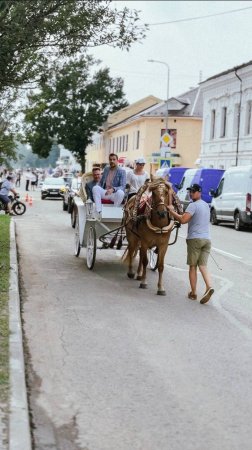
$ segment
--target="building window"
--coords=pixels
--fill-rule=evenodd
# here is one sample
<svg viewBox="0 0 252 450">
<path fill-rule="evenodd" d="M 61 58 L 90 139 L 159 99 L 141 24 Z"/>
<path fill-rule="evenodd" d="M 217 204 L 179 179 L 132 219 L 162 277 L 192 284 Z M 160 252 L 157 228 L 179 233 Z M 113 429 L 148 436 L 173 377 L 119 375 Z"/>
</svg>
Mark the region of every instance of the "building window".
<svg viewBox="0 0 252 450">
<path fill-rule="evenodd" d="M 139 149 L 140 137 L 140 130 L 138 130 L 136 136 L 136 149 Z"/>
<path fill-rule="evenodd" d="M 126 135 L 125 138 L 125 151 L 128 151 L 128 135 Z"/>
<path fill-rule="evenodd" d="M 227 107 L 223 107 L 222 109 L 221 118 L 221 132 L 220 137 L 226 137 L 227 118 Z"/>
<path fill-rule="evenodd" d="M 233 136 L 237 136 L 238 135 L 238 131 L 239 115 L 239 104 L 235 104 L 234 109 L 234 114 L 233 131 Z"/>
<path fill-rule="evenodd" d="M 251 134 L 252 129 L 251 125 L 252 113 L 252 101 L 248 101 L 247 103 L 246 114 L 246 127 L 245 134 L 249 135 L 250 134 Z"/>
<path fill-rule="evenodd" d="M 215 126 L 216 116 L 216 112 L 214 108 L 212 111 L 211 109 L 211 122 L 210 135 L 210 139 L 214 139 L 215 137 Z"/>
<path fill-rule="evenodd" d="M 116 140 L 116 151 L 118 154 L 119 148 L 119 137 L 117 137 Z"/>
</svg>

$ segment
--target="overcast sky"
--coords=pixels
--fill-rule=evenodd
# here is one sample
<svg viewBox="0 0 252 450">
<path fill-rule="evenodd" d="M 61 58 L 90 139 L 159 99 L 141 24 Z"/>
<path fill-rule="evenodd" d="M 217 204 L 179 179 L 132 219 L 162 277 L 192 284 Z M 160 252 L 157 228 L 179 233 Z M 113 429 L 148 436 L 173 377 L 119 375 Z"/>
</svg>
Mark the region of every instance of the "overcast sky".
<svg viewBox="0 0 252 450">
<path fill-rule="evenodd" d="M 167 87 L 167 68 L 160 64 L 147 62 L 148 59 L 156 59 L 168 63 L 170 67 L 170 81 L 169 96 L 176 96 L 197 85 L 200 79 L 200 71 L 202 75 L 202 81 L 215 74 L 252 60 L 252 1 L 162 1 L 113 1 L 119 10 L 124 6 L 141 11 L 140 15 L 142 22 L 151 24 L 220 13 L 237 9 L 248 8 L 241 11 L 223 15 L 185 22 L 151 26 L 144 41 L 133 45 L 129 52 L 103 46 L 92 51 L 94 55 L 102 60 L 104 65 L 109 67 L 112 76 L 121 76 L 124 80 L 127 100 L 131 103 L 151 94 L 162 99 L 166 99 Z"/>
</svg>

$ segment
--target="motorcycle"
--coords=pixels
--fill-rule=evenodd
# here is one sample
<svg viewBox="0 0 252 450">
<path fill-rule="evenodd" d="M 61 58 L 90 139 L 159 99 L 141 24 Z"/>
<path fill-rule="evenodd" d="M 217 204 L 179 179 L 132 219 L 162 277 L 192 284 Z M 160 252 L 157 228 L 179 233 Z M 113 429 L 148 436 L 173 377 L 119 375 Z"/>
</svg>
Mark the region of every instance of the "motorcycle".
<svg viewBox="0 0 252 450">
<path fill-rule="evenodd" d="M 9 196 L 9 197 L 11 201 L 11 210 L 17 215 L 23 215 L 26 211 L 26 205 L 22 202 L 19 199 L 20 196 L 18 194 L 13 197 L 14 196 Z M 7 209 L 5 204 L 0 200 L 0 211 L 2 210 L 6 212 L 4 213 L 7 213 Z"/>
</svg>

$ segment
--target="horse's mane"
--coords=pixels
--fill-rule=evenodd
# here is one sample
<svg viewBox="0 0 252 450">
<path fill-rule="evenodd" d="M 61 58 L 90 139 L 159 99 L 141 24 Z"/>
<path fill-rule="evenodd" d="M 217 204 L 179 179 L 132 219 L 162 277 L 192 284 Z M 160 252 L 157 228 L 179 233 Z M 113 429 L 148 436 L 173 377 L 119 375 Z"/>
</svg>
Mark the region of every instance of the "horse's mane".
<svg viewBox="0 0 252 450">
<path fill-rule="evenodd" d="M 183 213 L 183 209 L 181 205 L 180 201 L 173 189 L 172 188 L 172 184 L 165 180 L 161 177 L 151 177 L 151 180 L 146 180 L 142 187 L 139 189 L 134 199 L 130 205 L 130 209 L 132 209 L 131 214 L 131 216 L 134 222 L 136 222 L 140 203 L 141 201 L 142 196 L 147 190 L 151 191 L 155 189 L 162 184 L 166 186 L 168 189 L 169 201 L 170 199 L 169 204 L 173 204 L 175 211 L 181 214 Z"/>
</svg>

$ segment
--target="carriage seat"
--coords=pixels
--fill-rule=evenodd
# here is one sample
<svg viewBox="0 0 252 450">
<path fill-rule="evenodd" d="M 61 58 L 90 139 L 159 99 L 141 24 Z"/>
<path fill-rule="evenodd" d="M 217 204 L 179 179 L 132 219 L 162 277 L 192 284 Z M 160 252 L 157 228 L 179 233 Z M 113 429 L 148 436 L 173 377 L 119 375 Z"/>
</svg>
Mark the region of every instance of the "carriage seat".
<svg viewBox="0 0 252 450">
<path fill-rule="evenodd" d="M 102 199 L 101 202 L 103 204 L 114 204 L 114 202 L 112 200 L 108 199 Z"/>
</svg>

